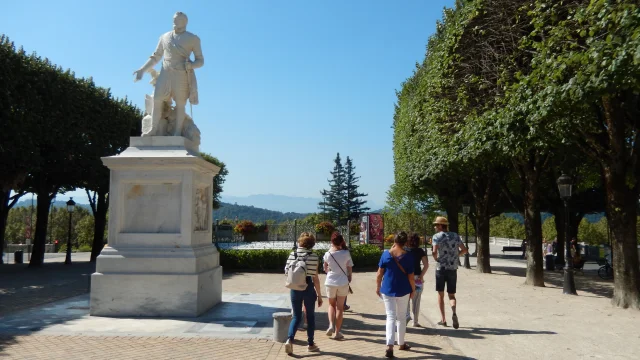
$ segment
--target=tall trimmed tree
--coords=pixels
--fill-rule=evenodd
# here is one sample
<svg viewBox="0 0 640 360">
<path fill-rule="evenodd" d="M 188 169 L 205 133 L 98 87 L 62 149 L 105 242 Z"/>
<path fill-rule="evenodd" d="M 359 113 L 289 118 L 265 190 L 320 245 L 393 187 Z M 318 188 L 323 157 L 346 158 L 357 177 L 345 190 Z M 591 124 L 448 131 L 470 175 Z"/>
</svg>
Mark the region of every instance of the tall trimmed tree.
<svg viewBox="0 0 640 360">
<path fill-rule="evenodd" d="M 319 208 L 324 209 L 329 215 L 330 219 L 337 221 L 341 223 L 345 220 L 346 212 L 345 189 L 345 179 L 346 181 L 345 170 L 338 152 L 334 161 L 334 168 L 330 173 L 332 177 L 329 181 L 329 189 L 320 191 L 323 197 L 323 201 L 319 203 Z"/>
<path fill-rule="evenodd" d="M 365 206 L 366 200 L 361 199 L 369 194 L 360 193 L 358 190 L 359 187 L 358 182 L 360 178 L 355 173 L 355 167 L 351 159 L 347 156 L 344 169 L 345 173 L 345 202 L 346 216 L 347 220 L 353 220 L 357 219 L 359 214 L 363 213 L 371 209 Z"/>
</svg>

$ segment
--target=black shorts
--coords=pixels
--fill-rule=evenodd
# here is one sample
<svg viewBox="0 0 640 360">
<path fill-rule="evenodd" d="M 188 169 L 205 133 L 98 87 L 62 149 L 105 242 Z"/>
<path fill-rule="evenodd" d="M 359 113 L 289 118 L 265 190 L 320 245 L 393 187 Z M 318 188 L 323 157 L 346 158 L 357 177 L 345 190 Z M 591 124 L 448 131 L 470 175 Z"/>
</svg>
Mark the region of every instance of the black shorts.
<svg viewBox="0 0 640 360">
<path fill-rule="evenodd" d="M 447 294 L 456 294 L 457 276 L 457 270 L 436 270 L 436 292 L 444 292 L 446 283 Z"/>
</svg>

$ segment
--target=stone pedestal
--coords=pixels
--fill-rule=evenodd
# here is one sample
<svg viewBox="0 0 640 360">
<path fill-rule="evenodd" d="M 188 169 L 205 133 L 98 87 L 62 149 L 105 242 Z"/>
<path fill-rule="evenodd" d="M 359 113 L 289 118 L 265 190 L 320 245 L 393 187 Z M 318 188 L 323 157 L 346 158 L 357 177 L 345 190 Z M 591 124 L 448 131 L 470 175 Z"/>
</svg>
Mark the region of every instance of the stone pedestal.
<svg viewBox="0 0 640 360">
<path fill-rule="evenodd" d="M 103 158 L 103 163 L 111 170 L 108 236 L 108 244 L 97 259 L 96 271 L 91 277 L 90 314 L 100 316 L 133 316 L 196 317 L 221 301 L 222 287 L 222 269 L 219 263 L 219 254 L 212 242 L 212 179 L 221 169 L 199 157 L 198 146 L 181 136 L 131 137 L 130 147 L 117 156 Z"/>
</svg>

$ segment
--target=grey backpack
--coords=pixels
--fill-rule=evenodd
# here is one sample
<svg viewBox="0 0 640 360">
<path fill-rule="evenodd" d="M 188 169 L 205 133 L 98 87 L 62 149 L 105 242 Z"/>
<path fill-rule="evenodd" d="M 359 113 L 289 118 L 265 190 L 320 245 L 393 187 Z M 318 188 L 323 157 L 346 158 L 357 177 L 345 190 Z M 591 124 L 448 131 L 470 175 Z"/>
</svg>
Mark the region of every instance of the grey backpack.
<svg viewBox="0 0 640 360">
<path fill-rule="evenodd" d="M 306 281 L 307 273 L 307 266 L 306 261 L 309 255 L 303 257 L 299 257 L 296 252 L 296 259 L 293 261 L 286 267 L 285 272 L 287 276 L 285 284 L 286 287 L 295 290 L 301 291 L 306 289 L 308 285 Z"/>
</svg>

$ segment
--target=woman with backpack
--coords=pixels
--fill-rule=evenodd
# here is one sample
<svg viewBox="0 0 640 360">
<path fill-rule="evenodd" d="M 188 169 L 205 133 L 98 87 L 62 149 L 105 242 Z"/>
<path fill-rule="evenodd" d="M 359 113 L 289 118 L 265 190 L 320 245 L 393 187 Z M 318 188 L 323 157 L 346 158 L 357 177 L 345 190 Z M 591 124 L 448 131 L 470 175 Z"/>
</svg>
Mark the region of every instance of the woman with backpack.
<svg viewBox="0 0 640 360">
<path fill-rule="evenodd" d="M 396 340 L 396 328 L 397 330 L 397 341 L 400 350 L 406 351 L 410 349 L 410 345 L 406 344 L 404 338 L 406 330 L 406 316 L 409 299 L 414 297 L 415 291 L 414 272 L 415 264 L 413 254 L 406 251 L 404 247 L 407 242 L 409 236 L 404 232 L 400 232 L 394 236 L 394 243 L 391 249 L 383 252 L 379 262 L 379 268 L 377 274 L 377 285 L 376 294 L 384 300 L 387 315 L 386 328 L 386 343 L 387 347 L 385 356 L 389 358 L 393 358 L 394 341 Z"/>
<path fill-rule="evenodd" d="M 325 254 L 323 258 L 324 266 L 324 270 L 327 274 L 325 282 L 327 296 L 329 300 L 329 307 L 328 311 L 329 327 L 326 333 L 327 337 L 333 335 L 333 339 L 340 340 L 344 338 L 343 334 L 340 332 L 343 321 L 345 300 L 350 291 L 350 283 L 352 279 L 352 272 L 353 262 L 349 250 L 344 249 L 345 241 L 342 235 L 338 232 L 334 232 L 331 237 L 331 248 Z"/>
<path fill-rule="evenodd" d="M 303 319 L 302 311 L 303 303 L 306 311 L 308 345 L 307 352 L 316 352 L 320 350 L 314 342 L 315 320 L 315 302 L 317 298 L 319 308 L 323 302 L 320 289 L 320 284 L 318 274 L 319 257 L 311 251 L 315 244 L 315 237 L 307 232 L 303 232 L 298 239 L 298 248 L 290 253 L 285 268 L 285 273 L 287 276 L 286 286 L 290 289 L 291 304 L 293 312 L 293 317 L 289 327 L 288 338 L 285 344 L 285 352 L 290 355 L 293 354 L 293 341 L 298 328 Z"/>
</svg>

